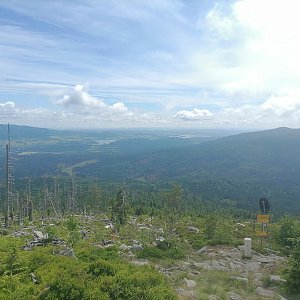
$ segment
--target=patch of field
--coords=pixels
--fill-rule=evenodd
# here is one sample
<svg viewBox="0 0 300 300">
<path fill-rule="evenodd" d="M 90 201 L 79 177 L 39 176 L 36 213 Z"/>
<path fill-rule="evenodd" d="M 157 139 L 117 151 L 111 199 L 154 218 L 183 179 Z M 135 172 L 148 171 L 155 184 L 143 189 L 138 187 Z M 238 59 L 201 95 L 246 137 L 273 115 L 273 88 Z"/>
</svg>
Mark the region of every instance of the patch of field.
<svg viewBox="0 0 300 300">
<path fill-rule="evenodd" d="M 27 151 L 29 152 L 21 152 L 16 155 L 23 156 L 27 156 L 37 154 L 40 152 L 31 152 Z"/>
<path fill-rule="evenodd" d="M 97 160 L 87 160 L 89 161 L 84 161 L 76 164 L 72 166 L 69 166 L 61 165 L 61 171 L 64 173 L 68 174 L 70 176 L 72 175 L 73 171 L 74 168 L 78 168 L 87 166 L 88 165 L 93 164 L 97 162 Z"/>
</svg>

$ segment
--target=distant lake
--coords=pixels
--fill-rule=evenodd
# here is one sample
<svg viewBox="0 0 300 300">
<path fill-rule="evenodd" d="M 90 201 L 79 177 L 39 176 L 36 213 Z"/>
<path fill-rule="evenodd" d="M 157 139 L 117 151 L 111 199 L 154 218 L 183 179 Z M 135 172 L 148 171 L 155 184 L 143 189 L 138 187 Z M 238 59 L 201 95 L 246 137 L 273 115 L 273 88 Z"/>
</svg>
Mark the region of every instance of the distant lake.
<svg viewBox="0 0 300 300">
<path fill-rule="evenodd" d="M 102 145 L 109 144 L 118 140 L 109 139 L 111 140 L 105 139 L 107 140 L 95 140 L 95 144 L 98 145 Z"/>
</svg>

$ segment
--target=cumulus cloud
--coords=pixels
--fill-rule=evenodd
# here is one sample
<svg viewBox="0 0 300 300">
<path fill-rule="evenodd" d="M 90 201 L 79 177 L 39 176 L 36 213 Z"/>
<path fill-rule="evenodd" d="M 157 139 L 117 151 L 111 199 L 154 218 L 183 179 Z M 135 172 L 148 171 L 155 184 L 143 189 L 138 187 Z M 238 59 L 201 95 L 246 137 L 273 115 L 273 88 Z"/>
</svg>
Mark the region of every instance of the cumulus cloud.
<svg viewBox="0 0 300 300">
<path fill-rule="evenodd" d="M 101 99 L 95 97 L 88 93 L 87 89 L 82 85 L 77 85 L 62 97 L 57 100 L 56 103 L 62 105 L 69 110 L 74 113 L 78 115 L 83 115 L 82 118 L 89 121 L 94 121 L 98 119 L 109 121 L 126 120 L 134 120 L 136 116 L 135 116 L 134 112 L 130 111 L 123 102 L 117 102 L 111 105 L 107 104 Z"/>
<path fill-rule="evenodd" d="M 300 91 L 296 91 L 283 95 L 276 96 L 274 94 L 261 105 L 262 110 L 266 112 L 268 111 L 273 113 L 278 116 L 285 116 L 287 117 L 292 114 L 300 110 Z"/>
<path fill-rule="evenodd" d="M 87 107 L 94 108 L 101 107 L 105 106 L 102 100 L 94 98 L 94 97 L 89 94 L 88 93 L 83 85 L 76 85 L 72 91 L 70 91 L 70 93 L 65 95 L 61 98 L 57 100 L 57 103 L 60 104 L 67 106 L 82 107 Z"/>
<path fill-rule="evenodd" d="M 211 118 L 213 114 L 210 111 L 206 109 L 202 109 L 194 108 L 194 109 L 190 111 L 186 110 L 183 110 L 176 113 L 175 118 L 184 120 L 189 121 L 200 121 L 212 119 Z"/>
<path fill-rule="evenodd" d="M 14 102 L 12 101 L 7 101 L 3 103 L 0 103 L 0 115 L 12 115 L 14 114 L 16 110 L 16 106 Z"/>
</svg>

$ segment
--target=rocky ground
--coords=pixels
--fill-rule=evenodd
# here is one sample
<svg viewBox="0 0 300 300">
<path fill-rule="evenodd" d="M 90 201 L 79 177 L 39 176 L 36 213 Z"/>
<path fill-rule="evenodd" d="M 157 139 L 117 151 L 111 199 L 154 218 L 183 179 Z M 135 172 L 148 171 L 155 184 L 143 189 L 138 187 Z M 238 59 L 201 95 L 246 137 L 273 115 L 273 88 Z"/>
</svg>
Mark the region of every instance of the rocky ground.
<svg viewBox="0 0 300 300">
<path fill-rule="evenodd" d="M 278 273 L 285 260 L 284 258 L 271 251 L 265 255 L 253 251 L 251 259 L 247 259 L 243 257 L 243 246 L 238 247 L 216 246 L 212 247 L 205 246 L 197 251 L 186 260 L 177 262 L 167 266 L 155 265 L 156 268 L 171 280 L 179 296 L 179 299 L 185 300 L 192 299 L 207 299 L 211 300 L 226 299 L 234 300 L 249 299 L 288 299 L 280 295 L 279 287 L 285 281 Z M 133 254 L 132 263 L 143 265 L 150 263 L 146 260 L 135 260 Z"/>
<path fill-rule="evenodd" d="M 116 234 L 113 239 L 102 239 L 92 245 L 99 247 L 110 247 L 113 245 L 118 246 L 123 257 L 134 265 L 151 265 L 157 269 L 169 279 L 181 300 L 197 299 L 218 300 L 239 300 L 243 299 L 248 300 L 264 299 L 283 300 L 288 298 L 282 296 L 281 287 L 284 280 L 280 275 L 280 270 L 287 260 L 280 256 L 277 252 L 265 249 L 263 254 L 252 251 L 252 258 L 245 258 L 243 246 L 236 247 L 228 246 L 207 246 L 203 247 L 197 251 L 191 251 L 187 257 L 183 260 L 175 261 L 161 261 L 157 260 L 149 261 L 146 259 L 137 259 L 136 253 L 143 249 L 143 241 L 140 239 L 125 240 Z M 39 246 L 43 246 L 48 244 L 59 245 L 59 251 L 52 254 L 59 255 L 63 255 L 75 257 L 73 249 L 69 248 L 61 238 L 49 239 L 47 234 L 43 233 L 41 229 L 31 226 L 11 233 L 13 237 L 26 236 L 27 241 L 22 250 L 30 250 L 34 247 Z M 142 231 L 151 231 L 155 232 L 156 239 L 162 239 L 163 232 L 162 228 L 152 228 L 148 223 L 136 224 L 136 233 Z M 82 239 L 89 238 L 93 231 L 93 220 L 87 220 L 85 228 L 81 228 Z M 109 220 L 101 220 L 104 229 L 108 232 L 113 232 L 113 226 Z M 189 232 L 193 230 L 197 235 L 196 228 L 188 228 Z M 133 220 L 134 225 L 137 222 Z"/>
<path fill-rule="evenodd" d="M 271 252 L 265 256 L 254 251 L 251 258 L 247 259 L 243 257 L 243 246 L 235 248 L 231 247 L 218 246 L 212 247 L 210 246 L 201 248 L 190 256 L 187 260 L 181 261 L 165 266 L 158 264 L 154 264 L 157 269 L 170 279 L 180 299 L 184 300 L 193 299 L 207 299 L 211 300 L 224 299 L 237 300 L 246 299 L 288 299 L 279 294 L 278 289 L 285 280 L 277 273 L 284 263 L 285 259 Z M 138 260 L 133 257 L 131 263 L 139 265 L 149 264 L 149 260 Z"/>
</svg>

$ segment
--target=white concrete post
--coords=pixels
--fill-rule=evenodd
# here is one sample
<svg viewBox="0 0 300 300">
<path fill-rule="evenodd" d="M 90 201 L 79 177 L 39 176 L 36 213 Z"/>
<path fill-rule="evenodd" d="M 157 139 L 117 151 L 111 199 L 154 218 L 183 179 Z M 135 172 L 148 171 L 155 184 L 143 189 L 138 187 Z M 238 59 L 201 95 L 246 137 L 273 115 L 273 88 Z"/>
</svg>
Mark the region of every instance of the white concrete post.
<svg viewBox="0 0 300 300">
<path fill-rule="evenodd" d="M 245 238 L 244 241 L 244 257 L 247 258 L 251 258 L 251 238 Z"/>
</svg>

